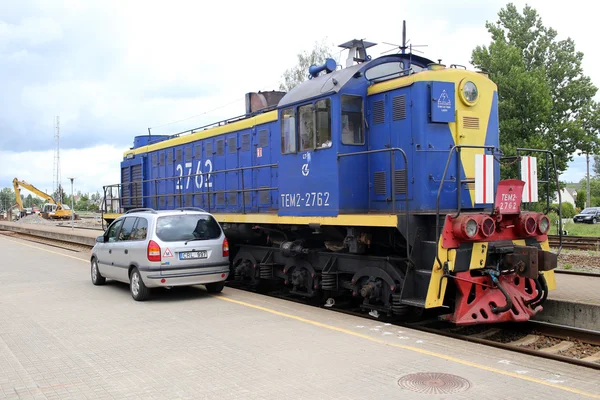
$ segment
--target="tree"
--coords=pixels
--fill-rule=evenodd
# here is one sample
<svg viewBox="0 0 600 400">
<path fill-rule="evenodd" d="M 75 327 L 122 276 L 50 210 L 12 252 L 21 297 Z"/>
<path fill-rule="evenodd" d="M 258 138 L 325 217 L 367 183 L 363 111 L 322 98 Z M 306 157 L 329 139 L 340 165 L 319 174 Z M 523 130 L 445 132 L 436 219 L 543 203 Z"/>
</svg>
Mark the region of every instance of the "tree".
<svg viewBox="0 0 600 400">
<path fill-rule="evenodd" d="M 580 191 L 577 191 L 575 200 L 576 206 L 577 208 L 581 210 L 585 208 L 586 192 L 582 190 L 578 190 Z"/>
<path fill-rule="evenodd" d="M 320 65 L 324 63 L 326 59 L 332 57 L 332 50 L 324 41 L 321 43 L 315 42 L 314 48 L 310 52 L 304 51 L 301 53 L 297 54 L 298 60 L 297 65 L 292 68 L 285 71 L 282 77 L 284 82 L 280 83 L 280 90 L 288 92 L 299 84 L 307 80 L 309 75 L 308 69 L 312 65 Z"/>
<path fill-rule="evenodd" d="M 593 158 L 593 175 L 597 177 L 600 177 L 600 156 L 598 155 L 594 155 Z"/>
<path fill-rule="evenodd" d="M 555 154 L 558 172 L 564 172 L 575 151 L 580 150 L 592 155 L 600 143 L 597 134 L 600 127 L 600 108 L 593 98 L 598 90 L 583 72 L 582 65 L 583 53 L 575 50 L 575 44 L 572 39 L 558 40 L 556 31 L 543 25 L 541 18 L 533 8 L 525 6 L 522 14 L 510 3 L 498 13 L 499 19 L 496 23 L 487 22 L 486 27 L 493 38 L 489 46 L 478 46 L 473 50 L 471 63 L 478 68 L 487 71 L 491 79 L 497 84 L 500 124 L 500 141 L 505 153 L 514 153 L 516 146 L 551 150 Z"/>
<path fill-rule="evenodd" d="M 10 188 L 3 188 L 0 192 L 0 210 L 6 210 L 16 203 L 16 197 L 14 191 Z"/>
</svg>

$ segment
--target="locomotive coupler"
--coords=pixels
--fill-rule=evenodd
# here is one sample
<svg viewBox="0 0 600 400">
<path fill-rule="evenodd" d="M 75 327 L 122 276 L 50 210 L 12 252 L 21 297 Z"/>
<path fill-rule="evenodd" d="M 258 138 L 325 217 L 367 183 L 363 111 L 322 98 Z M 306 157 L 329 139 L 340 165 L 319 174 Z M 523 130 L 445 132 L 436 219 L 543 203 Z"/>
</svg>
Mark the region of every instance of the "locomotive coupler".
<svg viewBox="0 0 600 400">
<path fill-rule="evenodd" d="M 506 300 L 506 305 L 501 307 L 495 306 L 492 307 L 491 310 L 494 314 L 498 314 L 509 310 L 513 307 L 512 301 L 509 294 L 499 282 L 498 277 L 501 274 L 495 270 L 485 270 L 484 272 L 489 274 L 493 282 L 503 294 Z"/>
</svg>

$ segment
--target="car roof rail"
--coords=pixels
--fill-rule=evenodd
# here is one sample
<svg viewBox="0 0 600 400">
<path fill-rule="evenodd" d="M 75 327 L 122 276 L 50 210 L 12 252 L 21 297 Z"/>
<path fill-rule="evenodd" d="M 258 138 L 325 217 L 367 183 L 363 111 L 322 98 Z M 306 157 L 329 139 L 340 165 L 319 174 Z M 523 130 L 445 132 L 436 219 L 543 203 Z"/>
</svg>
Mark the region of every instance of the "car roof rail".
<svg viewBox="0 0 600 400">
<path fill-rule="evenodd" d="M 158 213 L 152 208 L 134 208 L 136 209 L 129 210 L 124 213 L 127 214 L 139 212 L 150 212 L 154 214 Z"/>
<path fill-rule="evenodd" d="M 196 207 L 181 207 L 174 209 L 176 210 L 187 211 L 191 211 L 206 212 L 204 209 Z"/>
</svg>

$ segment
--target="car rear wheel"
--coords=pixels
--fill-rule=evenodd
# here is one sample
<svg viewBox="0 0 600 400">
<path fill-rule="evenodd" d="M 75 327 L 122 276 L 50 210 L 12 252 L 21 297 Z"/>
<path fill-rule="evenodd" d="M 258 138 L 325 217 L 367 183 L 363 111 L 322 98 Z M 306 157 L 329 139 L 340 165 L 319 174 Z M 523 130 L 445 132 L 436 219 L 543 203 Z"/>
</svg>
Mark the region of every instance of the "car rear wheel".
<svg viewBox="0 0 600 400">
<path fill-rule="evenodd" d="M 224 287 L 224 282 L 213 282 L 215 283 L 210 283 L 205 285 L 208 292 L 211 293 L 218 293 L 222 291 Z"/>
<path fill-rule="evenodd" d="M 106 281 L 106 277 L 105 279 L 99 272 L 97 259 L 93 258 L 91 261 L 91 279 L 93 284 L 96 285 L 104 285 Z"/>
<path fill-rule="evenodd" d="M 150 291 L 146 286 L 143 281 L 140 273 L 138 269 L 134 268 L 131 273 L 130 280 L 130 291 L 132 296 L 134 300 L 139 301 L 143 301 L 149 298 Z"/>
</svg>

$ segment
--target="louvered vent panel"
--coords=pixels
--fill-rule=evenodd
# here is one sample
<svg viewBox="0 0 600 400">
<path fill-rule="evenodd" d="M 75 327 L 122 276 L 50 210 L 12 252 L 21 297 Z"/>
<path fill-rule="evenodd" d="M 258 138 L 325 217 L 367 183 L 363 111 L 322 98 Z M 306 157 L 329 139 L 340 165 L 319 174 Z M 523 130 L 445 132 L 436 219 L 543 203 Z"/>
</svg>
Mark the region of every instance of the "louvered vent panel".
<svg viewBox="0 0 600 400">
<path fill-rule="evenodd" d="M 207 157 L 212 157 L 213 153 L 213 143 L 211 142 L 207 142 L 205 145 L 206 158 Z"/>
<path fill-rule="evenodd" d="M 259 198 L 260 204 L 266 205 L 270 203 L 270 195 L 268 190 L 261 190 L 259 193 Z M 266 189 L 268 187 L 263 186 L 259 187 L 262 189 Z"/>
<path fill-rule="evenodd" d="M 142 166 L 143 165 L 140 164 L 132 166 L 131 177 L 131 182 L 136 182 L 131 185 L 131 195 L 133 198 L 131 203 L 135 207 L 142 207 L 142 182 L 141 184 L 142 178 Z"/>
<path fill-rule="evenodd" d="M 466 129 L 479 129 L 480 124 L 479 123 L 479 118 L 477 117 L 464 116 L 463 119 L 463 127 Z"/>
<path fill-rule="evenodd" d="M 269 143 L 269 138 L 268 131 L 266 130 L 262 130 L 258 132 L 258 139 L 259 147 L 267 147 Z"/>
<path fill-rule="evenodd" d="M 400 170 L 396 170 L 395 172 L 394 181 L 394 186 L 395 194 L 406 194 L 407 192 L 406 172 L 405 168 Z"/>
<path fill-rule="evenodd" d="M 176 162 L 182 162 L 182 151 L 181 149 L 177 149 L 176 152 Z"/>
<path fill-rule="evenodd" d="M 236 137 L 232 137 L 227 139 L 228 140 L 227 144 L 229 153 L 235 153 L 237 150 L 237 142 Z"/>
<path fill-rule="evenodd" d="M 241 151 L 245 152 L 250 150 L 250 134 L 245 134 L 241 136 Z"/>
<path fill-rule="evenodd" d="M 216 155 L 223 155 L 224 153 L 224 140 L 221 139 L 216 141 Z"/>
<path fill-rule="evenodd" d="M 167 153 L 167 164 L 169 165 L 173 163 L 173 155 L 171 150 L 168 150 Z"/>
<path fill-rule="evenodd" d="M 375 124 L 379 124 L 385 122 L 385 108 L 384 101 L 382 100 L 378 100 L 373 103 L 373 123 Z"/>
<path fill-rule="evenodd" d="M 191 161 L 192 157 L 193 147 L 191 146 L 189 146 L 185 148 L 185 155 L 186 161 Z"/>
<path fill-rule="evenodd" d="M 195 156 L 199 158 L 202 158 L 202 145 L 198 144 L 200 145 L 196 145 L 195 150 Z"/>
<path fill-rule="evenodd" d="M 228 205 L 237 205 L 237 193 L 229 193 L 228 196 Z"/>
<path fill-rule="evenodd" d="M 252 196 L 251 192 L 244 192 L 244 202 L 246 207 L 251 207 L 252 203 L 252 199 L 251 196 Z"/>
<path fill-rule="evenodd" d="M 400 95 L 402 96 L 397 96 L 393 98 L 393 120 L 396 121 L 406 119 L 406 96 L 404 95 Z"/>
<path fill-rule="evenodd" d="M 374 190 L 375 194 L 380 195 L 386 195 L 387 193 L 386 173 L 384 171 L 374 172 Z"/>
<path fill-rule="evenodd" d="M 152 155 L 152 166 L 157 166 L 158 164 L 158 157 L 156 153 L 155 153 L 153 154 Z"/>
<path fill-rule="evenodd" d="M 220 192 L 216 193 L 216 204 L 219 205 L 224 205 L 225 203 L 225 195 L 223 192 Z"/>
</svg>

